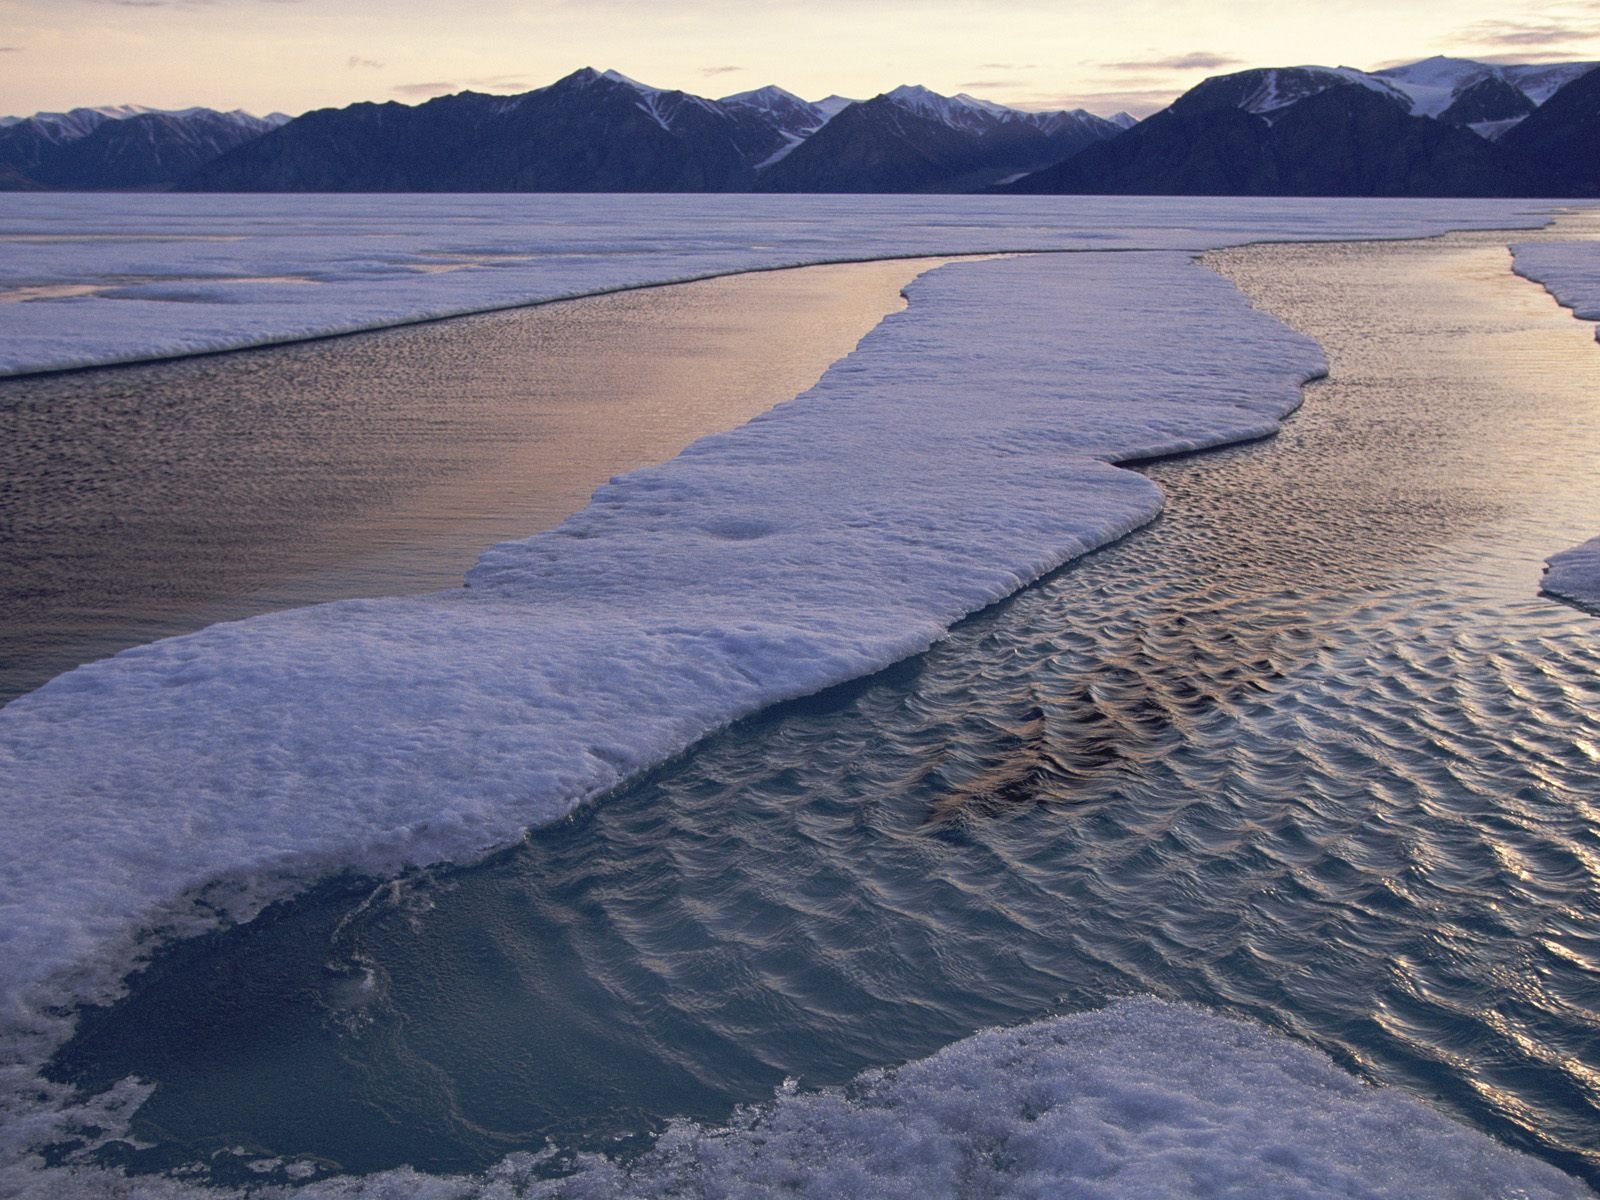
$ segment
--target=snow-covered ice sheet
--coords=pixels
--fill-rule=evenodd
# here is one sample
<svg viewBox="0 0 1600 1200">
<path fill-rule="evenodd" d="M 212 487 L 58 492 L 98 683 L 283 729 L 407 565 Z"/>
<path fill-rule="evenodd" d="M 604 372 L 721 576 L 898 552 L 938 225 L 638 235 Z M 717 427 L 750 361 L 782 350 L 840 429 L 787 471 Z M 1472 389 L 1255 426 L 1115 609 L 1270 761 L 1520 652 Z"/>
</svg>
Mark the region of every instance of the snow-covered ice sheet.
<svg viewBox="0 0 1600 1200">
<path fill-rule="evenodd" d="M 1577 546 L 1549 557 L 1541 586 L 1543 591 L 1570 601 L 1600 614 L 1600 535 Z"/>
<path fill-rule="evenodd" d="M 1323 361 L 1315 345 L 1250 307 L 1230 285 L 1178 253 L 1032 257 L 951 265 L 915 282 L 908 311 L 889 318 L 810 392 L 738 429 L 698 441 L 675 460 L 616 479 L 556 530 L 487 550 L 462 589 L 421 597 L 343 602 L 219 625 L 78 668 L 0 709 L 0 769 L 9 824 L 0 876 L 0 997 L 10 1013 L 30 984 L 111 942 L 176 894 L 212 879 L 461 859 L 505 843 L 743 714 L 877 670 L 929 646 L 956 620 L 1153 517 L 1161 503 L 1155 484 L 1103 461 L 1198 448 L 1271 433 Z"/>
<path fill-rule="evenodd" d="M 1521 202 L 1180 198 L 813 196 L 241 196 L 0 195 L 0 375 L 180 355 L 307 338 L 649 284 L 828 261 L 1017 250 L 1208 249 L 1253 240 L 1423 236 L 1463 227 L 1534 227 L 1544 223 L 1552 206 Z"/>
<path fill-rule="evenodd" d="M 587 1200 L 798 1197 L 822 1200 L 1004 1197 L 1014 1200 L 1248 1197 L 1349 1198 L 1575 1200 L 1593 1193 L 1557 1170 L 1443 1117 L 1402 1092 L 1366 1086 L 1318 1053 L 1254 1025 L 1151 999 L 1132 999 L 1092 1012 L 1050 1018 L 1013 1029 L 983 1031 L 897 1069 L 864 1072 L 843 1089 L 807 1093 L 788 1089 L 723 1126 L 674 1123 L 649 1152 L 627 1166 L 585 1155 L 566 1179 L 540 1180 L 538 1155 L 514 1154 L 480 1176 L 437 1177 L 402 1169 L 364 1178 L 323 1178 L 293 1190 L 267 1185 L 251 1194 L 317 1200 Z M 61 1171 L 31 1190 L 36 1196 L 158 1199 L 224 1195 L 148 1178 L 135 1182 L 90 1169 Z M 278 1163 L 286 1179 L 319 1173 L 315 1162 Z"/>
<path fill-rule="evenodd" d="M 1515 272 L 1544 286 L 1560 304 L 1572 310 L 1577 318 L 1600 322 L 1600 241 L 1563 241 L 1512 245 Z M 1600 327 L 1595 333 L 1600 339 Z"/>
<path fill-rule="evenodd" d="M 954 621 L 1154 516 L 1161 499 L 1153 483 L 1109 463 L 1269 435 L 1323 361 L 1315 346 L 1259 312 L 1182 250 L 1273 237 L 1401 236 L 1515 220 L 1513 206 L 1047 200 L 1036 208 L 996 202 L 771 198 L 768 216 L 729 228 L 700 212 L 722 199 L 647 198 L 648 228 L 614 198 L 304 198 L 272 218 L 263 198 L 206 199 L 207 214 L 152 207 L 134 241 L 54 242 L 38 262 L 79 263 L 83 280 L 144 255 L 170 266 L 173 245 L 191 273 L 205 255 L 236 278 L 323 273 L 324 282 L 205 285 L 261 289 L 263 298 L 344 288 L 326 309 L 306 308 L 299 333 L 319 332 L 342 305 L 366 325 L 504 300 L 790 262 L 1023 247 L 1147 249 L 952 264 L 916 281 L 907 311 L 888 319 L 810 392 L 739 429 L 700 441 L 675 460 L 615 480 L 560 528 L 486 551 L 464 589 L 420 597 L 344 602 L 213 627 L 85 666 L 0 709 L 0 1031 L 7 1058 L 0 1180 L 41 1194 L 82 1195 L 82 1176 L 30 1170 L 30 1148 L 62 1127 L 35 1066 L 64 1023 L 47 1006 L 115 983 L 141 926 L 183 929 L 255 905 L 323 872 L 472 857 L 516 838 L 740 715 L 871 671 L 931 645 Z M 1010 1192 L 1052 1194 L 1051 1173 L 1070 1161 L 1131 1181 L 1120 1194 L 1151 1194 L 1169 1169 L 1220 1192 L 1234 1170 L 1289 1173 L 1284 1178 L 1374 1180 L 1374 1194 L 1415 1194 L 1417 1161 L 1472 1164 L 1459 1178 L 1524 1180 L 1530 1195 L 1581 1194 L 1578 1186 L 1396 1099 L 1350 1107 L 1331 1141 L 1294 1124 L 1294 1112 L 1359 1091 L 1347 1078 L 1262 1033 L 1210 1035 L 1199 1015 L 1132 1006 L 1110 1054 L 1128 1060 L 1150 1047 L 1139 1077 L 1060 1106 L 1061 1120 L 1024 1122 L 1002 1142 L 1027 1168 Z M 680 1130 L 634 1182 L 646 1192 L 691 1155 L 713 1154 L 726 1178 L 800 1161 L 812 1127 L 840 1138 L 822 1177 L 838 1195 L 901 1175 L 938 1194 L 942 1177 L 911 1174 L 897 1144 L 925 1147 L 936 1171 L 956 1171 L 991 1144 L 957 1132 L 952 1121 L 1026 1097 L 1064 1096 L 1051 1026 L 975 1038 L 868 1090 L 869 1103 L 803 1096 L 779 1104 L 768 1133 Z M 125 303 L 219 321 L 206 337 L 261 339 L 293 315 L 255 298 L 224 320 L 213 305 L 97 298 L 0 305 L 0 331 L 19 313 L 58 313 L 60 343 L 92 356 L 117 345 L 164 353 L 149 328 L 115 317 Z M 445 244 L 480 257 L 531 238 L 506 212 L 546 211 L 545 250 L 522 266 L 419 274 L 396 261 Z M 470 1195 L 482 1182 L 387 1177 L 373 1194 Z M 1267 1045 L 1310 1090 L 1263 1090 L 1260 1106 L 1239 1098 L 1262 1078 Z M 939 1091 L 950 1101 L 908 1126 L 887 1097 L 902 1085 Z M 1200 1098 L 1164 1060 L 1181 1043 L 1203 1054 L 1187 1078 L 1221 1087 Z M 155 242 L 166 212 L 171 236 L 239 236 L 240 242 Z M 520 1169 L 513 1159 L 485 1186 L 509 1195 Z M 109 311 L 103 339 L 78 321 Z M 616 1183 L 594 1165 L 592 1195 Z M 142 1181 L 140 1195 L 182 1185 Z"/>
<path fill-rule="evenodd" d="M 675 1125 L 643 1160 L 626 1169 L 592 1158 L 576 1178 L 531 1189 L 531 1196 L 580 1200 L 625 1196 L 872 1197 L 881 1200 L 963 1196 L 1145 1198 L 1158 1197 L 1428 1197 L 1432 1200 L 1589 1196 L 1588 1189 L 1560 1172 L 1441 1117 L 1402 1092 L 1365 1086 L 1317 1053 L 1257 1027 L 1155 1000 L 1129 1000 L 1100 1011 L 1050 1019 L 1015 1029 L 984 1031 L 898 1070 L 867 1072 L 844 1091 L 786 1095 L 728 1128 Z M 527 1161 L 512 1159 L 480 1185 L 419 1187 L 419 1196 L 493 1195 L 495 1183 L 509 1184 Z"/>
</svg>

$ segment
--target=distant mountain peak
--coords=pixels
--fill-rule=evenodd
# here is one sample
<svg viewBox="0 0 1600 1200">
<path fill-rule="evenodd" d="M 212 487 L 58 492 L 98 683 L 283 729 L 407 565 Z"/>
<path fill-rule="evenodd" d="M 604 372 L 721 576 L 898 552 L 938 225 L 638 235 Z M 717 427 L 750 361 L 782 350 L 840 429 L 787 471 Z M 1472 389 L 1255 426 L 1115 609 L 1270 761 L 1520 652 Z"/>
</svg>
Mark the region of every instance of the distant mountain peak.
<svg viewBox="0 0 1600 1200">
<path fill-rule="evenodd" d="M 763 87 L 722 97 L 718 102 L 725 104 L 740 104 L 756 107 L 769 107 L 776 103 L 783 103 L 809 105 L 802 98 L 777 85 L 768 85 Z"/>
<path fill-rule="evenodd" d="M 599 73 L 601 78 L 625 85 L 643 93 L 659 94 L 669 90 L 654 87 L 640 82 L 611 68 Z"/>
<path fill-rule="evenodd" d="M 813 102 L 813 106 L 819 110 L 827 117 L 831 119 L 844 109 L 862 101 L 836 94 L 831 94 L 823 99 Z"/>
</svg>

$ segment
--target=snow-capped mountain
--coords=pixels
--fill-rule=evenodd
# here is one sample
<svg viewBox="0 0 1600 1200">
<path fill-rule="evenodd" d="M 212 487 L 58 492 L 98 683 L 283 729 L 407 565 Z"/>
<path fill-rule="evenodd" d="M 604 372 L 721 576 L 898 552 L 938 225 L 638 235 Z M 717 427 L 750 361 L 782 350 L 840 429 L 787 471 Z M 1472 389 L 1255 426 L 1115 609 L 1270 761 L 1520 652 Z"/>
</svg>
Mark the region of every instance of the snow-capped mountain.
<svg viewBox="0 0 1600 1200">
<path fill-rule="evenodd" d="M 1569 82 L 1587 73 L 1600 63 L 1584 62 L 1553 64 L 1502 65 L 1438 56 L 1410 64 L 1371 72 L 1349 67 L 1302 66 L 1282 68 L 1256 68 L 1203 81 L 1211 99 L 1272 121 L 1278 113 L 1311 96 L 1341 86 L 1358 85 L 1402 106 L 1411 116 L 1435 118 L 1449 124 L 1469 127 L 1484 137 L 1499 136 Z"/>
<path fill-rule="evenodd" d="M 721 98 L 717 103 L 726 108 L 744 108 L 761 115 L 774 127 L 786 134 L 802 138 L 814 132 L 836 114 L 840 106 L 829 109 L 820 103 L 809 102 L 780 87 L 768 86 L 760 89 L 738 93 Z"/>
<path fill-rule="evenodd" d="M 1583 194 L 1594 174 L 1577 170 L 1571 160 L 1600 130 L 1600 102 L 1589 105 L 1574 97 L 1600 94 L 1600 75 L 1588 63 L 1514 67 L 1435 59 L 1375 74 L 1349 68 L 1301 67 L 1253 69 L 1207 79 L 1148 120 L 1055 166 L 1011 183 L 1003 190 L 1034 193 L 1390 196 L 1498 196 Z M 1518 138 L 1520 121 L 1549 132 Z M 1538 95 L 1560 113 L 1544 121 Z M 1488 139 L 1505 132 L 1504 149 Z"/>
<path fill-rule="evenodd" d="M 1409 109 L 1411 100 L 1396 86 L 1371 74 L 1347 67 L 1298 66 L 1283 68 L 1257 68 L 1206 80 L 1198 87 L 1208 89 L 1207 100 L 1220 105 L 1224 104 L 1267 119 L 1303 100 L 1333 88 L 1355 84 Z"/>
<path fill-rule="evenodd" d="M 204 190 L 899 191 L 965 191 L 1060 159 L 1089 142 L 1116 134 L 1121 126 L 1084 112 L 1025 113 L 969 96 L 945 97 L 921 87 L 903 87 L 864 103 L 835 96 L 813 103 L 775 86 L 712 99 L 655 87 L 615 71 L 584 68 L 548 86 L 513 98 L 463 93 L 416 105 L 363 105 L 311 113 L 199 170 L 182 185 Z"/>
<path fill-rule="evenodd" d="M 1121 126 L 1081 110 L 1037 113 L 1018 110 L 964 94 L 945 96 L 920 86 L 906 85 L 846 106 L 806 140 L 761 166 L 757 186 L 762 190 L 790 192 L 968 192 L 1061 160 L 1087 145 L 1117 135 Z"/>
<path fill-rule="evenodd" d="M 30 185 L 82 189 L 152 187 L 170 183 L 206 162 L 291 120 L 281 113 L 261 118 L 240 110 L 224 113 L 205 108 L 161 110 L 134 105 L 77 108 L 66 112 L 42 112 L 26 118 L 7 118 L 0 130 L 0 165 L 7 173 L 0 188 L 15 189 Z"/>
<path fill-rule="evenodd" d="M 123 120 L 150 115 L 168 116 L 182 121 L 197 118 L 218 118 L 256 133 L 288 123 L 292 118 L 284 113 L 273 113 L 261 118 L 240 109 L 224 112 L 198 106 L 179 109 L 160 109 L 131 104 L 78 107 L 66 112 L 38 112 L 26 117 L 9 116 L 0 118 L 0 128 L 30 122 L 59 133 L 64 141 L 87 136 L 108 120 Z"/>
<path fill-rule="evenodd" d="M 163 111 L 123 105 L 0 119 L 0 189 L 178 187 L 194 191 L 581 191 L 962 192 L 1015 183 L 1014 190 L 1293 195 L 1505 195 L 1588 186 L 1556 161 L 1561 138 L 1584 140 L 1592 116 L 1574 101 L 1520 142 L 1508 133 L 1592 76 L 1593 63 L 1491 65 L 1462 59 L 1434 58 L 1378 71 L 1316 66 L 1253 69 L 1210 78 L 1143 123 L 1122 112 L 1108 119 L 1080 110 L 1029 113 L 964 93 L 948 96 L 917 85 L 901 85 L 864 101 L 836 95 L 812 102 L 774 85 L 712 99 L 647 84 L 616 71 L 584 68 L 542 88 L 513 97 L 464 92 L 416 104 L 358 104 L 290 119 L 198 109 Z M 1523 149 L 1499 153 L 1489 140 L 1503 136 Z"/>
<path fill-rule="evenodd" d="M 898 106 L 952 128 L 980 134 L 988 132 L 998 123 L 1013 115 L 1021 115 L 1016 111 L 992 102 L 980 100 L 964 93 L 951 97 L 943 96 L 919 85 L 902 85 L 882 94 Z"/>
<path fill-rule="evenodd" d="M 754 119 L 777 131 L 783 137 L 783 144 L 755 164 L 755 169 L 759 171 L 780 160 L 825 124 L 839 109 L 811 103 L 779 87 L 769 86 L 760 89 L 738 93 L 722 98 L 717 103 L 727 110 L 748 112 Z"/>
<path fill-rule="evenodd" d="M 1413 63 L 1372 72 L 1375 76 L 1393 83 L 1411 97 L 1413 116 L 1440 116 L 1467 89 L 1487 79 L 1501 80 L 1523 94 L 1536 106 L 1541 105 L 1561 87 L 1600 65 L 1596 62 L 1574 62 L 1554 64 L 1491 64 L 1465 59 L 1436 56 Z"/>
</svg>

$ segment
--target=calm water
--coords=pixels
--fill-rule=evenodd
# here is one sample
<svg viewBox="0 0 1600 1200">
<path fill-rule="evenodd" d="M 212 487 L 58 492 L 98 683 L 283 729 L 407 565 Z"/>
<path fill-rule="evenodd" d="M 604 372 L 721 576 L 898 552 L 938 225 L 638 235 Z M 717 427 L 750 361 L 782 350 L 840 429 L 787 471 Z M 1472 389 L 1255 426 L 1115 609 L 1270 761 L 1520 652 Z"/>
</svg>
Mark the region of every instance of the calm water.
<svg viewBox="0 0 1600 1200">
<path fill-rule="evenodd" d="M 933 260 L 807 268 L 639 291 L 314 343 L 181 361 L 0 382 L 0 704 L 81 662 L 221 620 L 342 597 L 421 592 L 456 586 L 485 546 L 555 525 L 614 474 L 671 457 L 696 437 L 736 425 L 807 388 L 886 314 L 901 307 L 900 290 Z"/>
<path fill-rule="evenodd" d="M 112 1150 L 115 1160 L 158 1169 L 230 1149 L 319 1157 L 327 1169 L 480 1167 L 515 1147 L 629 1146 L 672 1113 L 715 1119 L 793 1075 L 808 1087 L 931 1051 L 978 1028 L 1146 992 L 1256 1017 L 1593 1182 L 1600 1182 L 1600 632 L 1594 618 L 1536 596 L 1540 558 L 1600 529 L 1592 471 L 1600 445 L 1600 348 L 1536 287 L 1508 275 L 1508 254 L 1486 237 L 1434 244 L 1235 250 L 1211 261 L 1326 347 L 1334 372 L 1274 441 L 1150 468 L 1172 500 L 1158 523 L 960 626 L 945 644 L 882 675 L 746 722 L 486 864 L 381 883 L 337 881 L 242 928 L 172 948 L 117 1007 L 90 1012 L 52 1070 L 90 1086 L 135 1073 L 159 1084 L 134 1125 L 153 1148 Z"/>
</svg>

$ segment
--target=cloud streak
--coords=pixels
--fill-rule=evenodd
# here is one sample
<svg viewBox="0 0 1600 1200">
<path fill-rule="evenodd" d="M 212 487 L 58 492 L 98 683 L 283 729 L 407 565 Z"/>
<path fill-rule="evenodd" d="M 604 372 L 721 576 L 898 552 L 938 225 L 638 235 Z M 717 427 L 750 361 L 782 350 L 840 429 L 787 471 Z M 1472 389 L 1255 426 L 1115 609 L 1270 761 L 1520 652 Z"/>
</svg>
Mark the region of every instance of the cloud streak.
<svg viewBox="0 0 1600 1200">
<path fill-rule="evenodd" d="M 1147 116 L 1169 105 L 1183 89 L 1174 87 L 1158 89 L 1141 89 L 1067 93 L 1032 97 L 1010 101 L 1014 106 L 1028 110 L 1069 110 L 1081 108 L 1100 115 L 1109 115 L 1123 110 L 1137 117 Z"/>
<path fill-rule="evenodd" d="M 745 71 L 745 67 L 730 65 L 710 66 L 699 68 L 699 73 L 704 76 L 714 76 Z"/>
<path fill-rule="evenodd" d="M 356 55 L 351 55 L 347 61 L 347 66 L 351 69 L 383 69 L 384 63 Z"/>
<path fill-rule="evenodd" d="M 1510 46 L 1547 46 L 1564 42 L 1589 40 L 1600 36 L 1600 23 L 1526 22 L 1491 20 L 1476 23 L 1461 30 L 1458 36 L 1476 44 Z"/>
<path fill-rule="evenodd" d="M 1239 64 L 1243 61 L 1235 57 L 1201 51 L 1195 51 L 1181 55 L 1149 60 L 1097 64 L 1103 69 L 1121 72 L 1139 72 L 1169 70 L 1213 70 L 1221 67 Z"/>
<path fill-rule="evenodd" d="M 407 96 L 417 96 L 442 94 L 459 90 L 457 83 L 445 81 L 433 81 L 396 85 L 391 90 L 396 94 Z"/>
</svg>

